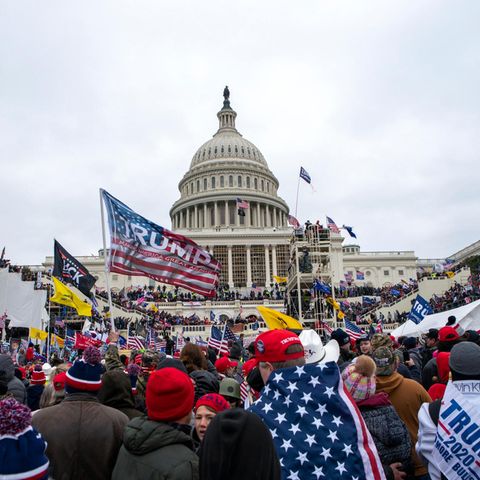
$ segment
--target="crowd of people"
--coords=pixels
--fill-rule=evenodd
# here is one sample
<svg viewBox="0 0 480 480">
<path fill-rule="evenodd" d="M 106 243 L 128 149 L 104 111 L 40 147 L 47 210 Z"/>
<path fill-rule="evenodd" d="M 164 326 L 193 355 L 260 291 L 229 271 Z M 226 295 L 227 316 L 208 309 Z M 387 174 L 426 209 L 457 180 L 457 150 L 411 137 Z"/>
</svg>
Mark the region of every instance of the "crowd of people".
<svg viewBox="0 0 480 480">
<path fill-rule="evenodd" d="M 434 313 L 442 312 L 453 309 L 472 302 L 480 298 L 480 288 L 479 284 L 471 284 L 463 285 L 456 283 L 441 296 L 433 295 L 429 302 L 432 308 Z"/>
<path fill-rule="evenodd" d="M 33 343 L 24 352 L 10 351 L 0 356 L 0 478 L 139 479 L 261 479 L 352 478 L 405 480 L 440 480 L 448 467 L 436 460 L 435 440 L 442 398 L 450 398 L 452 389 L 457 383 L 456 402 L 461 405 L 463 392 L 475 406 L 480 402 L 479 390 L 466 389 L 465 384 L 480 384 L 480 336 L 475 330 L 463 331 L 452 316 L 445 326 L 420 337 L 395 338 L 379 333 L 354 339 L 339 328 L 323 341 L 315 331 L 268 330 L 247 344 L 237 337 L 219 350 L 187 342 L 178 353 L 170 346 L 166 350 L 120 351 L 114 342 L 100 349 L 90 346 L 65 359 L 56 354 L 47 360 L 36 355 Z M 457 450 L 442 443 L 446 459 L 456 455 Z"/>
</svg>

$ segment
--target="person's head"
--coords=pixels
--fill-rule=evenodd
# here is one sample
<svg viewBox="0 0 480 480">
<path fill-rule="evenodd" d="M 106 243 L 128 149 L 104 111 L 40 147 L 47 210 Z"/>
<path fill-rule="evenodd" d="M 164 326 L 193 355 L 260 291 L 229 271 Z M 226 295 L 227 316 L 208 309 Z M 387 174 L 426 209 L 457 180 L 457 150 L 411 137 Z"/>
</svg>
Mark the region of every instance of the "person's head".
<svg viewBox="0 0 480 480">
<path fill-rule="evenodd" d="M 406 337 L 405 339 L 404 337 L 402 344 L 405 350 L 408 350 L 416 348 L 417 344 L 417 339 L 414 337 Z"/>
<path fill-rule="evenodd" d="M 219 394 L 223 396 L 228 402 L 232 408 L 240 406 L 241 402 L 241 398 L 240 385 L 235 379 L 231 378 L 224 378 L 220 383 Z"/>
<path fill-rule="evenodd" d="M 466 341 L 468 342 L 462 342 L 454 346 L 450 352 L 449 363 L 451 373 L 453 381 L 468 380 L 480 380 L 480 346 L 474 343 Z"/>
<path fill-rule="evenodd" d="M 450 352 L 454 346 L 462 340 L 459 334 L 456 329 L 450 326 L 445 326 L 440 329 L 438 333 L 438 350 L 445 352 Z"/>
<path fill-rule="evenodd" d="M 368 336 L 362 336 L 357 339 L 356 343 L 356 347 L 359 354 L 366 355 L 370 355 L 372 351 L 371 341 L 370 340 Z"/>
<path fill-rule="evenodd" d="M 43 370 L 41 365 L 36 365 L 31 375 L 30 382 L 31 385 L 45 385 L 46 381 L 46 376 Z"/>
<path fill-rule="evenodd" d="M 286 368 L 305 364 L 304 349 L 299 337 L 294 333 L 287 330 L 269 330 L 259 335 L 255 341 L 255 356 L 258 361 L 258 367 L 264 383 L 266 383 L 271 373 L 275 370 L 282 368 Z"/>
<path fill-rule="evenodd" d="M 446 326 L 451 326 L 453 327 L 456 323 L 456 317 L 454 315 L 450 315 L 447 320 Z"/>
<path fill-rule="evenodd" d="M 87 347 L 84 351 L 82 359 L 76 360 L 67 372 L 65 382 L 65 390 L 67 394 L 82 393 L 88 393 L 92 395 L 96 395 L 100 389 L 102 384 L 101 378 L 102 374 L 101 355 L 99 350 L 95 347 Z"/>
<path fill-rule="evenodd" d="M 428 348 L 433 348 L 437 345 L 438 341 L 438 329 L 432 328 L 431 328 L 426 335 L 425 342 L 425 346 Z"/>
<path fill-rule="evenodd" d="M 373 396 L 376 390 L 376 384 L 375 379 L 376 365 L 373 359 L 366 355 L 361 355 L 355 359 L 355 362 L 347 366 L 342 373 L 342 377 L 345 386 L 355 401 L 360 401 L 365 400 Z"/>
<path fill-rule="evenodd" d="M 372 352 L 381 347 L 392 347 L 393 343 L 392 339 L 387 334 L 379 333 L 375 333 L 371 338 L 371 340 Z"/>
<path fill-rule="evenodd" d="M 387 347 L 380 347 L 373 351 L 372 358 L 376 365 L 376 376 L 389 376 L 393 374 L 396 370 L 397 363 L 395 355 L 391 348 Z"/>
<path fill-rule="evenodd" d="M 339 328 L 335 330 L 334 330 L 331 335 L 331 339 L 336 340 L 339 345 L 340 349 L 348 351 L 350 351 L 351 347 L 350 340 L 350 336 L 343 330 Z"/>
<path fill-rule="evenodd" d="M 28 407 L 18 402 L 12 397 L 7 397 L 0 401 L 0 450 L 1 454 L 0 471 L 0 478 L 35 478 L 39 480 L 46 480 L 48 477 L 48 470 L 49 462 L 45 453 L 46 449 L 46 444 L 42 437 L 31 426 L 31 412 Z"/>
<path fill-rule="evenodd" d="M 184 424 L 190 423 L 192 410 L 194 402 L 194 387 L 191 378 L 185 373 L 176 368 L 168 367 L 152 372 L 147 383 L 146 392 L 146 401 L 147 415 L 150 420 L 161 422 L 174 422 Z"/>
<path fill-rule="evenodd" d="M 220 358 L 215 362 L 215 367 L 219 373 L 224 375 L 228 377 L 232 377 L 233 376 L 238 365 L 238 362 L 234 361 L 232 361 L 226 356 L 224 356 Z"/>
<path fill-rule="evenodd" d="M 183 348 L 180 354 L 180 359 L 184 364 L 189 374 L 190 373 L 195 370 L 208 370 L 208 364 L 205 356 L 200 347 L 192 343 L 187 343 Z"/>
<path fill-rule="evenodd" d="M 237 408 L 224 411 L 215 416 L 210 425 L 202 443 L 199 454 L 200 460 L 200 478 L 212 480 L 240 480 L 258 478 L 265 480 L 281 480 L 281 468 L 271 435 L 267 427 L 257 415 Z"/>
<path fill-rule="evenodd" d="M 194 423 L 195 421 L 195 428 L 197 435 L 200 440 L 203 440 L 204 436 L 211 421 L 218 413 L 230 408 L 230 405 L 221 395 L 213 393 L 205 394 L 197 400 L 194 410 L 195 416 Z"/>
</svg>

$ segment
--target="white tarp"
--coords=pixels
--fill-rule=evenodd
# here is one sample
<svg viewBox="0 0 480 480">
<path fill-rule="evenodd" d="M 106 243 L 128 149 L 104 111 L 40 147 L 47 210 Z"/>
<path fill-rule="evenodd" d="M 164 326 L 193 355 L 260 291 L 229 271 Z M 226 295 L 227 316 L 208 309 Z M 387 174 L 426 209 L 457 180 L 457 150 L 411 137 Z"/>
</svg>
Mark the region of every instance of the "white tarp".
<svg viewBox="0 0 480 480">
<path fill-rule="evenodd" d="M 448 317 L 452 315 L 456 317 L 457 322 L 463 330 L 480 330 L 480 300 L 473 302 L 451 310 L 425 316 L 423 320 L 417 325 L 413 321 L 409 320 L 389 333 L 397 338 L 400 336 L 419 336 L 423 333 L 427 333 L 430 328 L 435 328 L 439 329 L 446 325 Z"/>
<path fill-rule="evenodd" d="M 45 305 L 47 292 L 44 290 L 34 290 L 34 282 L 26 282 L 21 280 L 21 274 L 10 272 L 9 274 L 8 269 L 0 270 L 0 314 L 6 313 L 10 321 L 10 327 L 32 327 L 42 329 L 42 319 L 45 315 Z"/>
</svg>

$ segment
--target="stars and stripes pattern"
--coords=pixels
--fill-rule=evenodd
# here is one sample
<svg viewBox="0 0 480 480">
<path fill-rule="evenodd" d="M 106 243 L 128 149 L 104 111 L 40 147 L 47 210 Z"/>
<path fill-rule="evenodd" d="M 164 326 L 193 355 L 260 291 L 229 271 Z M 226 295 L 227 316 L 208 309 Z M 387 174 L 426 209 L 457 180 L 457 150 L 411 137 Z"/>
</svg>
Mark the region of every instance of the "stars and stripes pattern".
<svg viewBox="0 0 480 480">
<path fill-rule="evenodd" d="M 347 319 L 344 319 L 345 329 L 346 333 L 353 339 L 356 340 L 361 337 L 366 335 L 366 333 L 360 328 L 355 324 Z"/>
<path fill-rule="evenodd" d="M 224 333 L 216 326 L 212 326 L 211 329 L 210 337 L 208 341 L 208 346 L 216 350 L 221 354 L 224 353 L 228 354 L 229 352 L 228 341 L 231 340 L 235 341 L 236 339 L 234 334 L 228 326 L 224 326 Z"/>
<path fill-rule="evenodd" d="M 322 321 L 320 321 L 319 324 L 322 329 L 329 335 L 333 332 L 333 328 L 327 323 Z"/>
<path fill-rule="evenodd" d="M 282 479 L 291 480 L 329 479 L 384 480 L 385 476 L 376 448 L 359 411 L 344 388 L 338 367 L 333 361 L 325 364 L 312 364 L 273 371 L 260 397 L 249 410 L 258 415 L 270 430 L 282 469 Z"/>
<path fill-rule="evenodd" d="M 110 271 L 126 275 L 141 276 L 147 276 L 159 282 L 170 284 L 181 287 L 208 297 L 214 297 L 219 280 L 221 264 L 208 253 L 189 238 L 176 234 L 146 219 L 112 196 L 107 191 L 101 190 L 107 211 L 111 237 L 110 256 Z"/>
<path fill-rule="evenodd" d="M 183 332 L 177 335 L 176 342 L 176 350 L 181 351 L 185 345 L 185 341 L 184 337 Z"/>
<path fill-rule="evenodd" d="M 240 199 L 242 198 L 237 198 L 236 201 L 236 205 L 237 209 L 248 209 L 249 207 L 249 202 L 245 200 Z"/>
<path fill-rule="evenodd" d="M 328 216 L 326 216 L 327 222 L 327 228 L 331 231 L 338 234 L 340 233 L 340 231 L 338 227 L 332 218 Z"/>
<path fill-rule="evenodd" d="M 127 349 L 134 350 L 141 350 L 145 349 L 145 345 L 144 340 L 142 337 L 138 336 L 128 336 L 127 341 Z"/>
<path fill-rule="evenodd" d="M 299 228 L 300 226 L 300 224 L 297 218 L 291 215 L 288 215 L 288 223 L 292 226 L 296 228 Z"/>
</svg>

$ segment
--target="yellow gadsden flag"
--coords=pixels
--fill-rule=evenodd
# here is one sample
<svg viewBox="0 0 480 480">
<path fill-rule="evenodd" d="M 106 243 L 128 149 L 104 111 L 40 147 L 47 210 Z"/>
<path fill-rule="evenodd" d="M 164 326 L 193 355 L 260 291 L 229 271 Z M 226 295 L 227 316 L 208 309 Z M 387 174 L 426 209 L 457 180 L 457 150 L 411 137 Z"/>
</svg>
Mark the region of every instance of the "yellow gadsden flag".
<svg viewBox="0 0 480 480">
<path fill-rule="evenodd" d="M 37 339 L 41 341 L 47 339 L 48 335 L 48 333 L 39 329 L 32 327 L 30 327 L 29 332 L 30 339 Z"/>
<path fill-rule="evenodd" d="M 447 271 L 446 274 L 448 277 L 449 278 L 453 278 L 455 275 L 456 274 L 452 271 Z"/>
<path fill-rule="evenodd" d="M 273 309 L 261 306 L 258 306 L 257 309 L 270 330 L 279 329 L 303 329 L 302 324 L 297 320 L 285 314 L 279 312 Z"/>
<path fill-rule="evenodd" d="M 273 278 L 277 284 L 287 283 L 288 277 L 282 277 L 273 275 Z"/>
<path fill-rule="evenodd" d="M 84 302 L 77 296 L 73 292 L 57 279 L 54 276 L 53 278 L 55 289 L 55 293 L 50 299 L 52 302 L 72 307 L 77 311 L 80 316 L 92 316 L 92 311 L 91 306 Z"/>
</svg>

